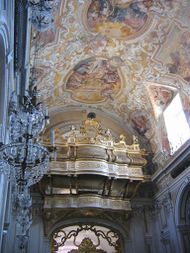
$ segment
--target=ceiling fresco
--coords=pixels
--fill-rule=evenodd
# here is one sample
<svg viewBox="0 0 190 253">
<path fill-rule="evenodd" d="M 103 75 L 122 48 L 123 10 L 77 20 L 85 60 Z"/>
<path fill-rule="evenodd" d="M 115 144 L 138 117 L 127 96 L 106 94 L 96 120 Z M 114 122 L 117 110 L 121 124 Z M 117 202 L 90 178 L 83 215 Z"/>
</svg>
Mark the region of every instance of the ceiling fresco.
<svg viewBox="0 0 190 253">
<path fill-rule="evenodd" d="M 143 30 L 147 24 L 150 18 L 149 10 L 153 4 L 153 0 L 139 1 L 118 1 L 98 0 L 93 1 L 89 1 L 89 7 L 87 4 L 87 14 L 86 12 L 87 20 L 87 26 L 92 32 L 99 33 L 106 36 L 111 38 L 114 37 L 118 39 L 128 39 L 128 37 L 132 37 L 138 34 Z"/>
<path fill-rule="evenodd" d="M 155 117 L 157 117 L 158 119 L 159 116 L 169 104 L 172 100 L 176 94 L 177 90 L 171 87 L 164 86 L 152 84 L 152 86 L 150 83 L 149 87 L 147 84 L 147 87 L 151 102 L 152 102 L 152 106 L 155 112 Z"/>
<path fill-rule="evenodd" d="M 163 47 L 162 51 L 157 57 L 160 61 L 165 63 L 168 69 L 169 73 L 178 75 L 185 80 L 185 81 L 190 82 L 190 31 L 181 31 L 179 27 L 178 26 L 174 26 L 169 33 L 165 42 L 163 45 Z M 170 44 L 171 40 L 176 46 L 176 48 L 172 48 Z"/>
<path fill-rule="evenodd" d="M 190 32 L 189 28 L 190 18 L 190 0 L 136 0 L 132 1 L 128 0 L 62 0 L 56 15 L 54 23 L 51 29 L 38 35 L 33 29 L 31 47 L 31 63 L 33 59 L 34 44 L 37 37 L 40 48 L 37 58 L 38 76 L 38 86 L 46 103 L 50 110 L 50 116 L 63 111 L 75 112 L 80 111 L 95 111 L 98 116 L 102 115 L 102 122 L 104 119 L 103 115 L 116 121 L 129 136 L 135 134 L 139 136 L 140 142 L 148 141 L 155 155 L 167 145 L 165 138 L 164 121 L 159 117 L 176 93 L 180 92 L 187 118 L 190 122 L 189 98 L 190 94 Z M 53 117 L 53 125 L 57 124 Z"/>
<path fill-rule="evenodd" d="M 67 82 L 66 80 L 66 85 L 65 90 L 71 91 L 73 99 L 81 102 L 88 103 L 93 103 L 104 102 L 108 98 L 114 100 L 115 95 L 118 94 L 121 89 L 121 80 L 117 66 L 114 61 L 103 59 L 88 59 L 83 61 L 76 65 L 69 76 Z"/>
</svg>

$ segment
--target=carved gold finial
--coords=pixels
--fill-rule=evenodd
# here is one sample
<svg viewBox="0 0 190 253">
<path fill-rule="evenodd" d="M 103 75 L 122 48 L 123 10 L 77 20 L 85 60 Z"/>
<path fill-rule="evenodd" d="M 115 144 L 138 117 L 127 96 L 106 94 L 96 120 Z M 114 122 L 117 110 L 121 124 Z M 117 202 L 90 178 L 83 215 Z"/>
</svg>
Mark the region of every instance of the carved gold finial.
<svg viewBox="0 0 190 253">
<path fill-rule="evenodd" d="M 76 134 L 75 133 L 76 129 L 74 125 L 72 125 L 70 129 L 71 129 L 70 132 L 70 133 L 67 140 L 68 143 L 75 143 L 76 141 Z"/>
<path fill-rule="evenodd" d="M 108 128 L 105 133 L 106 140 L 111 141 L 113 141 L 113 139 L 110 129 Z"/>
<path fill-rule="evenodd" d="M 71 131 L 77 130 L 76 129 L 74 125 L 71 125 Z"/>
</svg>

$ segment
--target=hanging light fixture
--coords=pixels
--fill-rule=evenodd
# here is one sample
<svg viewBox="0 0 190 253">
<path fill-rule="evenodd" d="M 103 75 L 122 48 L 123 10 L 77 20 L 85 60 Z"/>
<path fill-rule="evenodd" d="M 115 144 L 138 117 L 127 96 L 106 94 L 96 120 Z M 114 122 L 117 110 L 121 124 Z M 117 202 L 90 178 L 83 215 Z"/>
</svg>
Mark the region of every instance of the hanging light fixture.
<svg viewBox="0 0 190 253">
<path fill-rule="evenodd" d="M 43 107 L 42 103 L 37 103 L 37 96 L 38 94 L 36 88 L 26 91 L 26 95 L 21 98 L 13 93 L 9 106 L 9 143 L 1 146 L 0 151 L 0 171 L 8 176 L 13 185 L 14 191 L 14 203 L 16 207 L 17 225 L 16 233 L 19 243 L 19 252 L 24 252 L 27 244 L 28 232 L 32 222 L 31 211 L 32 200 L 30 194 L 30 186 L 40 181 L 43 175 L 47 173 L 49 158 L 49 153 L 46 148 L 41 145 L 39 135 L 44 129 L 49 118 L 47 113 L 47 109 Z"/>
<path fill-rule="evenodd" d="M 23 253 L 27 252 L 28 235 L 30 227 L 32 223 L 32 217 L 31 213 L 32 199 L 30 193 L 30 187 L 40 181 L 43 175 L 47 173 L 49 160 L 49 151 L 40 143 L 40 136 L 49 120 L 48 112 L 41 102 L 38 102 L 39 93 L 36 87 L 36 59 L 39 48 L 36 45 L 34 55 L 34 62 L 31 71 L 29 90 L 26 90 L 24 96 L 16 95 L 14 91 L 12 95 L 9 104 L 9 109 L 8 114 L 9 118 L 8 127 L 8 144 L 4 144 L 0 146 L 0 173 L 5 174 L 12 183 L 13 193 L 13 207 L 16 212 L 16 225 L 17 249 L 19 253 Z"/>
<path fill-rule="evenodd" d="M 1 161 L 5 166 L 6 168 L 4 172 L 14 181 L 19 185 L 24 185 L 28 187 L 38 182 L 47 171 L 49 157 L 47 149 L 39 143 L 39 135 L 43 130 L 48 119 L 47 111 L 42 104 L 36 102 L 37 91 L 35 89 L 31 91 L 27 91 L 25 96 L 22 97 L 22 102 L 18 102 L 19 100 L 17 96 L 13 93 L 9 106 L 9 144 L 3 145 L 0 149 L 0 157 Z"/>
<path fill-rule="evenodd" d="M 8 127 L 8 144 L 0 144 L 0 173 L 5 174 L 12 183 L 13 193 L 13 207 L 16 211 L 16 226 L 17 248 L 19 253 L 23 253 L 27 252 L 28 235 L 30 227 L 32 223 L 32 217 L 31 213 L 32 199 L 30 193 L 30 187 L 40 181 L 43 175 L 47 173 L 49 160 L 49 151 L 40 143 L 40 136 L 49 120 L 47 108 L 45 108 L 41 102 L 38 102 L 39 93 L 36 87 L 36 66 L 37 54 L 41 45 L 39 41 L 40 37 L 36 36 L 36 42 L 34 48 L 34 61 L 30 73 L 30 80 L 29 89 L 25 91 L 24 96 L 12 94 L 9 104 L 9 109 L 8 114 L 9 118 Z M 31 23 L 37 30 L 37 34 L 42 31 L 45 31 L 52 27 L 54 11 L 59 1 L 60 0 L 48 0 L 27 0 L 28 6 L 31 10 Z"/>
</svg>

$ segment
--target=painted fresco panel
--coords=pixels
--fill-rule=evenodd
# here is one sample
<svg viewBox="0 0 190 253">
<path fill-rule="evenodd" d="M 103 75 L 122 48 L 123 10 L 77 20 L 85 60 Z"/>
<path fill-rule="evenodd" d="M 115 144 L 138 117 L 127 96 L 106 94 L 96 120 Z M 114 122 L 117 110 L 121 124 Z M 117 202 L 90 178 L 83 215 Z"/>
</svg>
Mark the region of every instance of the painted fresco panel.
<svg viewBox="0 0 190 253">
<path fill-rule="evenodd" d="M 126 1 L 122 0 L 113 2 L 108 0 L 96 0 L 91 2 L 87 14 L 87 19 L 88 25 L 91 31 L 95 32 L 100 33 L 109 37 L 123 38 L 127 38 L 127 37 L 135 34 L 141 30 L 145 25 L 148 19 L 148 12 L 149 8 L 153 5 L 153 0 L 139 1 Z"/>
<path fill-rule="evenodd" d="M 150 99 L 152 103 L 152 105 L 156 114 L 156 116 L 158 116 L 164 111 L 167 106 L 172 100 L 175 94 L 176 94 L 175 91 L 170 88 L 160 85 L 150 85 L 148 88 L 149 96 L 150 94 Z"/>
<path fill-rule="evenodd" d="M 135 130 L 141 135 L 145 135 L 146 133 L 150 128 L 150 122 L 148 118 L 148 115 L 144 112 L 138 111 L 134 111 L 136 112 L 132 113 L 131 118 L 132 125 Z"/>
<path fill-rule="evenodd" d="M 188 31 L 182 31 L 179 27 L 175 26 L 171 31 L 167 38 L 167 39 L 158 53 L 157 57 L 156 58 L 162 62 L 166 63 L 165 64 L 168 68 L 169 73 L 173 74 L 178 75 L 186 81 L 189 82 L 190 80 L 190 32 Z"/>
<path fill-rule="evenodd" d="M 110 61 L 103 59 L 87 59 L 87 60 L 80 62 L 73 70 L 66 83 L 66 90 L 72 91 L 72 96 L 75 100 L 86 103 L 95 103 L 102 102 L 109 98 L 112 99 L 116 95 L 117 95 L 121 88 L 121 81 L 120 76 L 116 67 Z"/>
</svg>

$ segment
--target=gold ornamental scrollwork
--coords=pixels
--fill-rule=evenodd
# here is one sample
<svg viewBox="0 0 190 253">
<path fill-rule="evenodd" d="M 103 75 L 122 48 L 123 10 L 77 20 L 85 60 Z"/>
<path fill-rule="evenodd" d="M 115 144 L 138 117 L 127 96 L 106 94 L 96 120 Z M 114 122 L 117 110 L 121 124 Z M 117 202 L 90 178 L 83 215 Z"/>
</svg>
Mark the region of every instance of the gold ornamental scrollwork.
<svg viewBox="0 0 190 253">
<path fill-rule="evenodd" d="M 83 122 L 81 127 L 77 130 L 73 125 L 68 133 L 62 133 L 61 129 L 55 129 L 54 142 L 54 148 L 56 151 L 56 157 L 52 157 L 52 162 L 58 162 L 60 167 L 68 171 L 78 172 L 87 171 L 101 172 L 108 175 L 113 173 L 113 176 L 121 176 L 121 174 L 138 176 L 142 178 L 142 169 L 146 164 L 147 162 L 145 158 L 145 150 L 141 149 L 137 136 L 133 136 L 133 142 L 131 145 L 127 145 L 125 136 L 121 134 L 118 142 L 115 142 L 110 130 L 103 129 L 99 121 L 94 118 L 88 118 Z M 51 149 L 50 139 L 44 137 L 44 144 Z M 55 172 L 55 164 L 50 168 Z"/>
<path fill-rule="evenodd" d="M 100 196 L 87 195 L 83 196 L 83 195 L 72 196 L 68 195 L 69 196 L 65 196 L 59 195 L 61 196 L 54 196 L 54 199 L 50 196 L 46 196 L 44 200 L 44 209 L 52 208 L 56 209 L 57 208 L 69 208 L 67 207 L 74 208 L 99 208 L 103 209 L 122 210 L 131 211 L 131 204 L 129 200 L 128 199 L 122 200 L 124 199 L 108 198 Z"/>
<path fill-rule="evenodd" d="M 103 249 L 101 249 L 101 242 L 103 241 L 107 243 L 112 250 L 116 253 L 121 253 L 121 240 L 118 234 L 110 229 L 93 225 L 78 225 L 74 226 L 69 228 L 71 229 L 60 228 L 52 234 L 52 253 L 55 253 L 60 247 L 64 247 L 68 240 L 73 244 L 74 249 L 71 250 L 67 253 L 109 253 Z M 93 234 L 93 240 L 89 237 L 87 237 L 83 238 L 81 242 L 79 244 L 77 240 L 83 232 L 89 232 L 92 236 Z"/>
</svg>

